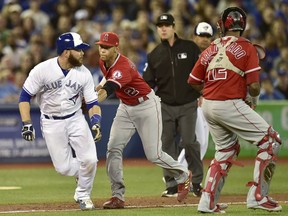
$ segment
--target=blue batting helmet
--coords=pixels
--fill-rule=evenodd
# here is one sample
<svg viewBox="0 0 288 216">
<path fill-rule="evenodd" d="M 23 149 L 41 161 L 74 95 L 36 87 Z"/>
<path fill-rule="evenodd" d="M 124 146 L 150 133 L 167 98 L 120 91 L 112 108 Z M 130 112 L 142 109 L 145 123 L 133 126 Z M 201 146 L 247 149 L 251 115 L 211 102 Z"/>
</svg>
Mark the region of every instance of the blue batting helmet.
<svg viewBox="0 0 288 216">
<path fill-rule="evenodd" d="M 65 50 L 74 49 L 85 50 L 89 48 L 90 47 L 87 43 L 83 43 L 83 42 L 80 35 L 78 33 L 70 32 L 66 32 L 68 33 L 64 33 L 58 37 L 56 43 L 57 51 L 58 55 L 63 54 L 61 53 Z"/>
</svg>

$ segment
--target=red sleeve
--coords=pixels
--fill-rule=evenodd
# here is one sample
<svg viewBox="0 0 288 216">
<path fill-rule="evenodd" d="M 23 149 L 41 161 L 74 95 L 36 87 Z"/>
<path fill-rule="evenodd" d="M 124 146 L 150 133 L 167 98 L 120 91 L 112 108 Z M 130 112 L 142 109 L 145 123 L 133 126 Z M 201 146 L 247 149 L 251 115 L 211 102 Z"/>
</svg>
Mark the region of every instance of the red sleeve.
<svg viewBox="0 0 288 216">
<path fill-rule="evenodd" d="M 132 78 L 130 71 L 131 68 L 130 67 L 128 64 L 123 64 L 121 65 L 116 65 L 111 72 L 111 76 L 109 80 L 115 83 L 121 87 L 119 88 L 121 88 L 126 85 L 126 84 L 131 82 Z"/>
<path fill-rule="evenodd" d="M 247 61 L 246 68 L 246 73 L 245 71 L 246 79 L 246 84 L 248 85 L 255 82 L 259 82 L 259 72 L 261 69 L 259 65 L 259 59 L 256 48 L 251 44 L 249 42 L 247 49 L 247 54 L 249 61 Z"/>
<path fill-rule="evenodd" d="M 188 80 L 188 84 L 196 85 L 200 85 L 203 84 L 205 77 L 206 66 L 205 66 L 201 64 L 201 60 L 202 54 L 199 59 L 197 61 L 190 74 L 189 75 Z"/>
</svg>

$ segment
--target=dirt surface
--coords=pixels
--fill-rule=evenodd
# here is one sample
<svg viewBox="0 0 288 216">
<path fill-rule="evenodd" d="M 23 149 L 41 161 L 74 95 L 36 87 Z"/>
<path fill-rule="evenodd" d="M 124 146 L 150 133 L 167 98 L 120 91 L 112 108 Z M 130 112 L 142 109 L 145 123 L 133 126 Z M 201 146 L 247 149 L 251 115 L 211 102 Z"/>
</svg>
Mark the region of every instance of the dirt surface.
<svg viewBox="0 0 288 216">
<path fill-rule="evenodd" d="M 186 205 L 197 204 L 200 198 L 192 196 L 190 193 L 185 202 L 179 203 L 176 198 L 150 197 L 130 197 L 126 198 L 125 205 L 126 209 L 127 208 L 162 207 L 174 205 Z M 6 205 L 0 205 L 0 212 L 15 211 L 26 211 L 33 210 L 50 211 L 64 210 L 80 209 L 77 203 L 70 202 L 66 203 L 30 204 Z M 219 202 L 222 203 L 242 203 L 246 201 L 246 196 L 242 195 L 237 196 L 233 195 L 234 196 L 221 195 Z M 43 168 L 52 166 L 49 162 L 44 164 L 12 164 L 0 165 L 0 169 L 9 167 L 10 168 L 27 168 L 36 167 Z M 138 165 L 148 166 L 153 164 L 145 160 L 138 160 L 124 160 L 124 166 L 130 166 Z M 281 203 L 287 203 L 288 199 L 288 194 L 270 194 L 273 198 Z M 96 199 L 92 201 L 97 209 L 102 209 L 102 205 L 107 199 Z M 253 160 L 245 160 L 240 162 L 244 163 L 253 163 Z M 105 161 L 100 161 L 98 166 L 105 166 Z M 287 160 L 281 160 L 277 163 L 287 163 Z M 205 163 L 209 163 L 209 161 L 205 161 Z"/>
<path fill-rule="evenodd" d="M 149 207 L 151 208 L 156 207 L 177 206 L 181 205 L 185 206 L 185 204 L 189 205 L 193 204 L 197 205 L 199 198 L 189 195 L 185 202 L 180 203 L 174 198 L 152 197 L 142 197 L 126 198 L 125 204 L 125 208 L 145 208 Z M 68 210 L 79 209 L 78 204 L 71 202 L 72 203 L 42 204 L 28 204 L 0 206 L 0 212 L 15 211 L 27 211 L 31 210 L 35 211 L 39 210 L 44 211 L 49 211 Z M 246 196 L 222 196 L 219 201 L 222 203 L 226 203 L 230 204 L 234 203 L 236 204 L 242 203 L 246 201 Z M 273 198 L 277 200 L 282 204 L 287 198 L 287 194 L 272 194 Z M 94 204 L 97 209 L 102 209 L 102 204 L 107 200 L 101 199 L 93 200 Z"/>
</svg>

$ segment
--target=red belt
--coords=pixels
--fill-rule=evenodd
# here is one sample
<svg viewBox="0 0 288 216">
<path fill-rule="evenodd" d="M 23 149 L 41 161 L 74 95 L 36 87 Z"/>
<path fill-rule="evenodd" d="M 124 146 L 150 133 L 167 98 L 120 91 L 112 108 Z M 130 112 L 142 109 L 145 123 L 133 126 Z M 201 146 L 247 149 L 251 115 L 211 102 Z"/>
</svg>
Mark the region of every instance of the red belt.
<svg viewBox="0 0 288 216">
<path fill-rule="evenodd" d="M 139 98 L 137 98 L 137 99 L 134 103 L 130 104 L 127 105 L 134 106 L 135 106 L 140 104 L 145 101 L 149 99 L 147 95 L 144 96 Z"/>
</svg>

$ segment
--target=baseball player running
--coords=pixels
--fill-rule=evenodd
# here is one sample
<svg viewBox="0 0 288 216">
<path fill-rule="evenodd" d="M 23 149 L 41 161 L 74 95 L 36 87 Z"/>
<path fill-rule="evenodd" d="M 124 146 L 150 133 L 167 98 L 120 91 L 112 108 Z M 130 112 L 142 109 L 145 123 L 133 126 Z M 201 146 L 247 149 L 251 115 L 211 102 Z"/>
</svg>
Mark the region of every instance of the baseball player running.
<svg viewBox="0 0 288 216">
<path fill-rule="evenodd" d="M 90 210 L 95 208 L 90 198 L 98 161 L 96 151 L 94 140 L 97 141 L 101 138 L 100 123 L 101 117 L 101 112 L 94 89 L 94 85 L 91 73 L 86 67 L 82 65 L 84 53 L 83 50 L 89 49 L 89 45 L 83 42 L 79 34 L 71 32 L 67 32 L 59 36 L 56 43 L 58 56 L 38 64 L 33 68 L 24 84 L 19 101 L 19 109 L 23 123 L 22 136 L 26 141 L 33 141 L 35 138 L 34 130 L 30 115 L 30 101 L 32 97 L 36 95 L 39 103 L 41 114 L 41 126 L 42 134 L 46 142 L 55 170 L 62 175 L 76 177 L 77 181 L 77 186 L 74 197 L 75 201 L 79 203 L 82 210 Z M 80 107 L 84 96 L 91 121 L 92 127 L 96 134 L 94 139 Z M 75 151 L 77 157 L 73 157 L 73 151 Z"/>
<path fill-rule="evenodd" d="M 160 100 L 153 91 L 143 79 L 133 63 L 127 58 L 118 52 L 119 39 L 118 35 L 112 32 L 103 32 L 100 37 L 100 41 L 98 41 L 100 57 L 99 65 L 107 81 L 103 87 L 98 92 L 99 102 L 103 101 L 114 92 L 120 100 L 119 106 L 111 127 L 110 136 L 107 148 L 107 159 L 106 163 L 107 173 L 111 181 L 112 198 L 103 204 L 103 208 L 111 209 L 124 208 L 124 200 L 125 187 L 123 179 L 123 150 L 134 133 L 137 131 L 142 141 L 144 151 L 148 160 L 166 169 L 174 176 L 178 184 L 178 201 L 183 201 L 187 196 L 190 190 L 191 174 L 186 167 L 185 167 L 166 153 L 162 151 L 162 144 L 161 140 L 162 126 Z"/>
<path fill-rule="evenodd" d="M 273 176 L 276 164 L 276 160 L 281 143 L 279 135 L 265 120 L 252 109 L 256 106 L 257 98 L 260 91 L 259 76 L 260 66 L 256 48 L 251 42 L 246 39 L 241 37 L 246 25 L 246 15 L 244 11 L 237 7 L 231 7 L 224 10 L 218 23 L 218 28 L 222 36 L 214 41 L 201 55 L 190 75 L 188 82 L 196 89 L 203 92 L 204 99 L 202 109 L 209 126 L 209 130 L 216 147 L 215 158 L 212 160 L 207 173 L 205 184 L 198 207 L 198 212 L 209 213 L 224 213 L 227 206 L 221 205 L 217 203 L 228 172 L 240 152 L 239 137 L 257 146 L 258 150 L 255 162 L 253 181 L 249 183 L 250 187 L 247 197 L 247 207 L 253 209 L 261 209 L 269 211 L 281 211 L 282 207 L 268 195 L 270 183 Z M 251 107 L 244 102 L 248 91 L 252 102 Z"/>
</svg>

